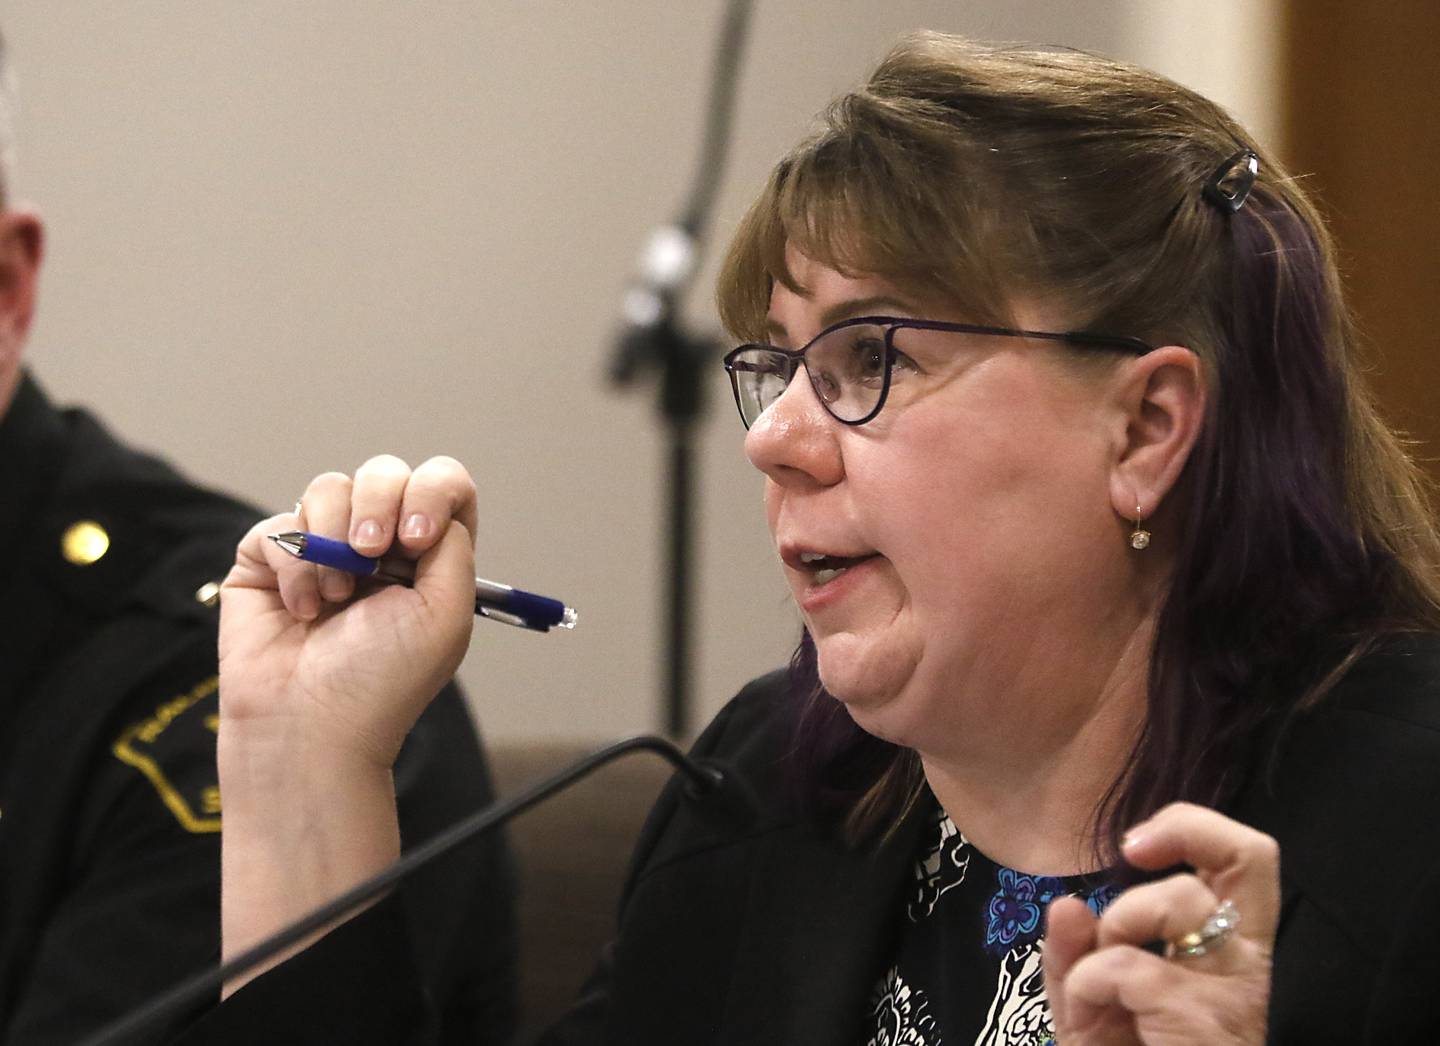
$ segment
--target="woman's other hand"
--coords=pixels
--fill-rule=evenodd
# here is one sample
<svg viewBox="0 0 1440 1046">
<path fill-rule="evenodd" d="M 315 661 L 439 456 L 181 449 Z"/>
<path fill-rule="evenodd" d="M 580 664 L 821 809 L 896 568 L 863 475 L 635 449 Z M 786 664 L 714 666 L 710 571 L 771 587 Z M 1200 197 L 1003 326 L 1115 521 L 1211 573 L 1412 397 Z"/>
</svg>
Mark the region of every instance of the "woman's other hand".
<svg viewBox="0 0 1440 1046">
<path fill-rule="evenodd" d="M 1152 1046 L 1259 1044 L 1265 1041 L 1272 950 L 1279 915 L 1279 851 L 1274 839 L 1207 808 L 1175 802 L 1127 834 L 1123 855 L 1135 867 L 1153 871 L 1186 863 L 1195 874 L 1180 874 L 1128 889 L 1097 919 L 1078 898 L 1062 898 L 1050 905 L 1043 959 L 1046 983 L 1059 1046 L 1086 1046 L 1142 1043 Z M 1228 900 L 1240 918 L 1232 933 L 1206 924 Z M 1216 933 L 1220 936 L 1183 955 L 1185 945 Z M 1168 942 L 1164 958 L 1143 947 L 1154 942 Z"/>
</svg>

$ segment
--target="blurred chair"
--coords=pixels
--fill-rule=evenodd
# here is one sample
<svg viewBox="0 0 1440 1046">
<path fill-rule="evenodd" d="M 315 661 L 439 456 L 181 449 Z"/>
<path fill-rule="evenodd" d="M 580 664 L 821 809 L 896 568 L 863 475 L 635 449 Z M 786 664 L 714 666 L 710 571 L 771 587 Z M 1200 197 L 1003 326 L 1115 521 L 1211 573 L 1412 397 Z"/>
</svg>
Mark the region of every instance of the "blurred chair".
<svg viewBox="0 0 1440 1046">
<path fill-rule="evenodd" d="M 614 934 L 617 902 L 633 847 L 645 817 L 672 770 L 658 755 L 638 754 L 601 768 L 568 789 L 511 821 L 508 829 L 516 863 L 520 954 L 519 989 L 521 1012 L 519 1043 L 526 1043 L 570 1005 L 593 966 L 601 948 Z M 581 758 L 602 745 L 545 742 L 525 744 L 491 744 L 490 754 L 498 794 L 503 798 Z"/>
</svg>

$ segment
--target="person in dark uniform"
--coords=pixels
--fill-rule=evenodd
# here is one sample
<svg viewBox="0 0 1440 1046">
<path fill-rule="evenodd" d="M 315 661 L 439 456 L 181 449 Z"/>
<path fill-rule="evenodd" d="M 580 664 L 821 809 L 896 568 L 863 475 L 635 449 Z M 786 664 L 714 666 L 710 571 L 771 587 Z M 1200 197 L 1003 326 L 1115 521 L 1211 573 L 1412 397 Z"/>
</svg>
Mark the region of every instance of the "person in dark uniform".
<svg viewBox="0 0 1440 1046">
<path fill-rule="evenodd" d="M 0 615 L 0 1044 L 72 1043 L 219 958 L 219 859 L 222 816 L 215 753 L 218 714 L 215 591 L 241 536 L 262 514 L 249 506 L 192 484 L 160 460 L 125 447 L 84 411 L 56 409 L 21 364 L 33 312 L 44 233 L 39 217 L 0 198 Z M 493 834 L 422 876 L 403 894 L 408 936 L 439 1012 L 435 1031 L 442 1041 L 504 1042 L 514 1025 L 514 932 L 510 865 L 503 840 Z M 411 733 L 395 775 L 405 845 L 424 839 L 492 800 L 486 760 L 461 695 L 453 683 Z"/>
</svg>

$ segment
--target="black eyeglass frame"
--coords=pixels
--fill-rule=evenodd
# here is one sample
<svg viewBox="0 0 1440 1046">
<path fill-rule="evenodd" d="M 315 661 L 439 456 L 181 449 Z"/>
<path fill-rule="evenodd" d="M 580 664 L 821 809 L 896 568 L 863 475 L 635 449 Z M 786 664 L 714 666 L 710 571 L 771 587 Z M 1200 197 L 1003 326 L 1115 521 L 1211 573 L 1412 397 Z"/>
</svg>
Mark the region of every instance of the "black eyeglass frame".
<svg viewBox="0 0 1440 1046">
<path fill-rule="evenodd" d="M 887 401 L 893 367 L 898 354 L 894 344 L 894 331 L 901 329 L 912 329 L 1045 340 L 1065 343 L 1081 348 L 1120 349 L 1138 356 L 1154 351 L 1155 346 L 1133 336 L 1107 334 L 1087 331 L 1051 332 L 884 316 L 861 316 L 840 321 L 824 329 L 797 351 L 759 343 L 744 343 L 725 355 L 722 362 L 731 382 L 735 402 L 745 428 L 749 428 L 741 398 L 738 359 L 741 353 L 760 349 L 788 360 L 789 368 L 785 376 L 785 388 L 789 387 L 799 369 L 803 366 L 819 401 L 836 421 L 849 426 L 863 425 L 878 415 Z M 880 394 L 872 410 L 860 419 L 848 420 L 835 415 L 817 387 L 805 361 L 805 355 L 814 344 L 837 330 L 858 325 L 883 326 L 886 351 L 884 373 Z"/>
</svg>

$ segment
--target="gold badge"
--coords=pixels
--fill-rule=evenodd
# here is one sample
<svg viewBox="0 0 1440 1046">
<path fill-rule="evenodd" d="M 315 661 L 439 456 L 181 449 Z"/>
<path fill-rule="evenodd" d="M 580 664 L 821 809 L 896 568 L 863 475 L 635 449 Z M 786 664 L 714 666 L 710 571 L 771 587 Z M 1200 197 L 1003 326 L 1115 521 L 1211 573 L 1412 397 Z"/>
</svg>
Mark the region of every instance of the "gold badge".
<svg viewBox="0 0 1440 1046">
<path fill-rule="evenodd" d="M 99 524 L 90 520 L 84 520 L 71 524 L 64 532 L 61 539 L 61 552 L 66 561 L 77 566 L 86 566 L 94 564 L 106 554 L 110 546 L 110 539 L 106 530 Z"/>
</svg>

